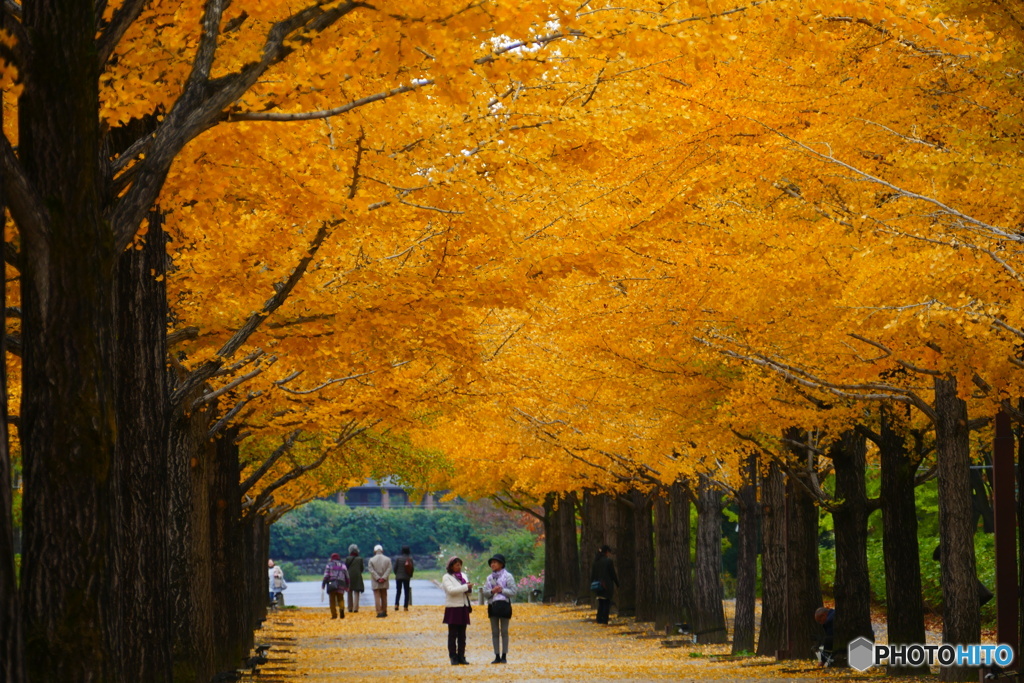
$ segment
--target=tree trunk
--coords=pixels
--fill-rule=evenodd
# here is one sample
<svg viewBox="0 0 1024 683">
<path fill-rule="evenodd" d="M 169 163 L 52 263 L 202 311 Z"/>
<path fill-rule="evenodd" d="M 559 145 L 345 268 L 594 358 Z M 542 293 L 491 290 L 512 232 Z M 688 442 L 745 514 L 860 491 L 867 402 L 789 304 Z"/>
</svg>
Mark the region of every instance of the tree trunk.
<svg viewBox="0 0 1024 683">
<path fill-rule="evenodd" d="M 919 462 L 908 453 L 904 434 L 891 406 L 884 406 L 880 412 L 880 431 L 878 444 L 880 452 L 881 486 L 880 494 L 883 532 L 883 549 L 887 600 L 886 605 L 888 638 L 891 643 L 924 643 L 925 634 L 915 493 L 915 477 Z M 925 667 L 889 666 L 887 670 L 890 675 L 915 675 L 925 672 Z"/>
<path fill-rule="evenodd" d="M 779 465 L 773 459 L 761 484 L 762 550 L 762 616 L 756 655 L 775 657 L 779 651 L 788 650 L 788 631 L 786 615 L 787 596 L 786 591 L 788 584 L 786 576 L 786 524 L 785 477 Z"/>
<path fill-rule="evenodd" d="M 835 467 L 835 497 L 841 501 L 832 514 L 835 532 L 835 555 L 836 559 L 835 592 L 834 652 L 845 653 L 849 642 L 861 636 L 874 640 L 870 610 L 871 603 L 870 576 L 867 560 L 867 527 L 870 510 L 866 490 L 865 468 L 866 464 L 866 437 L 853 430 L 848 430 L 830 447 L 829 454 Z"/>
<path fill-rule="evenodd" d="M 241 499 L 238 448 L 234 441 L 238 428 L 233 428 L 224 433 L 215 443 L 211 488 L 209 499 L 211 571 L 213 606 L 213 637 L 218 646 L 214 653 L 217 672 L 236 669 L 249 652 L 247 632 L 252 630 L 253 620 L 247 595 L 251 595 L 246 579 L 246 563 L 239 560 L 248 556 L 244 543 L 241 515 Z"/>
<path fill-rule="evenodd" d="M 152 212 L 144 249 L 129 249 L 120 256 L 117 281 L 118 355 L 117 405 L 118 409 L 118 436 L 111 476 L 111 494 L 107 500 L 115 539 L 111 550 L 110 597 L 119 617 L 111 624 L 110 641 L 117 650 L 118 681 L 171 681 L 172 668 L 170 598 L 166 589 L 170 576 L 167 536 L 168 523 L 167 416 L 166 336 L 167 316 L 164 277 L 166 256 L 161 214 Z M 140 647 L 140 634 L 146 634 L 145 647 Z"/>
<path fill-rule="evenodd" d="M 634 513 L 632 502 L 627 495 L 617 499 L 615 506 L 617 514 L 617 544 L 615 548 L 615 558 L 617 573 L 620 584 L 620 590 L 618 594 L 618 615 L 625 617 L 635 616 L 636 607 L 637 581 L 636 540 L 634 534 Z"/>
<path fill-rule="evenodd" d="M 654 616 L 654 627 L 659 631 L 669 631 L 677 624 L 690 624 L 690 602 L 694 593 L 690 573 L 690 500 L 681 483 L 677 481 L 668 488 L 667 497 L 659 497 L 654 502 L 654 516 L 655 522 L 654 539 L 657 567 L 657 606 Z"/>
<path fill-rule="evenodd" d="M 579 503 L 578 493 L 574 492 L 569 492 L 564 499 L 560 517 L 562 528 L 562 569 L 565 578 L 563 595 L 561 599 L 567 601 L 574 601 L 580 596 L 579 587 L 581 582 L 580 559 L 578 540 L 577 510 Z"/>
<path fill-rule="evenodd" d="M 974 546 L 973 512 L 970 485 L 970 458 L 967 404 L 958 397 L 955 379 L 935 379 L 936 444 L 938 471 L 939 529 L 940 535 L 943 602 L 943 642 L 963 644 L 980 642 L 980 619 Z M 946 667 L 940 670 L 940 679 L 946 681 L 967 681 L 976 678 L 976 670 L 970 667 Z"/>
<path fill-rule="evenodd" d="M 24 682 L 23 657 L 24 653 L 21 635 L 20 614 L 15 559 L 14 533 L 12 519 L 12 464 L 10 456 L 10 444 L 7 426 L 8 412 L 6 322 L 6 278 L 0 293 L 0 380 L 0 680 L 15 683 Z M 6 201 L 3 193 L 6 186 L 2 170 L 0 170 L 0 228 L 6 228 Z M 2 96 L 0 94 L 0 129 L 4 120 Z"/>
<path fill-rule="evenodd" d="M 698 514 L 696 552 L 694 631 L 702 644 L 727 642 L 728 638 L 725 622 L 721 574 L 722 554 L 722 515 L 723 501 L 721 492 L 706 476 L 701 476 L 698 488 L 697 503 Z"/>
<path fill-rule="evenodd" d="M 814 611 L 823 605 L 821 595 L 818 554 L 818 539 L 819 531 L 818 508 L 813 498 L 802 485 L 791 476 L 787 482 L 786 493 L 787 516 L 786 523 L 786 537 L 787 619 L 789 630 L 788 645 L 788 657 L 796 659 L 810 659 L 822 633 L 821 627 L 814 619 Z M 806 470 L 798 470 L 793 474 L 797 477 L 806 476 Z"/>
<path fill-rule="evenodd" d="M 545 569 L 544 602 L 559 602 L 575 599 L 579 580 L 579 558 L 577 542 L 575 514 L 576 493 L 570 492 L 559 500 L 554 494 L 548 494 L 544 501 L 545 517 Z"/>
<path fill-rule="evenodd" d="M 636 617 L 639 622 L 655 622 L 657 597 L 656 590 L 655 564 L 652 514 L 653 506 L 651 495 L 634 489 L 630 494 L 634 505 L 634 536 L 636 540 L 637 585 L 636 596 Z"/>
<path fill-rule="evenodd" d="M 22 397 L 20 432 L 25 477 L 24 548 L 20 594 L 28 679 L 35 681 L 107 681 L 115 679 L 117 649 L 108 639 L 111 623 L 119 617 L 108 599 L 106 582 L 112 571 L 109 554 L 113 539 L 107 508 L 116 430 L 114 276 L 118 255 L 111 226 L 103 214 L 103 176 L 100 170 L 100 132 L 95 3 L 90 0 L 42 0 L 24 4 L 22 20 L 33 56 L 23 66 L 24 89 L 19 101 L 19 157 L 47 212 L 45 227 L 22 226 Z"/>
<path fill-rule="evenodd" d="M 170 499 L 169 528 L 172 575 L 168 586 L 172 601 L 174 683 L 207 683 L 215 673 L 212 606 L 213 602 L 211 576 L 209 498 L 215 447 L 207 437 L 211 421 L 211 409 L 204 406 L 187 415 L 176 414 L 170 427 L 169 462 Z M 203 392 L 205 387 L 200 387 L 183 401 L 189 407 Z"/>
<path fill-rule="evenodd" d="M 582 501 L 580 551 L 581 565 L 581 574 L 579 596 L 589 596 L 592 603 L 593 597 L 590 588 L 592 567 L 599 548 L 605 544 L 612 545 L 607 536 L 608 529 L 605 514 L 608 501 L 608 494 L 597 494 L 589 490 L 584 492 Z"/>
<path fill-rule="evenodd" d="M 668 630 L 678 623 L 689 624 L 692 618 L 693 589 L 690 556 L 690 496 L 686 482 L 676 482 L 668 489 L 668 498 L 659 498 L 654 505 L 657 523 L 656 538 L 658 588 L 658 608 L 655 620 L 657 630 Z"/>
<path fill-rule="evenodd" d="M 735 611 L 732 653 L 753 652 L 755 643 L 755 621 L 758 524 L 756 489 L 757 471 L 757 454 L 750 454 L 743 460 L 743 482 L 737 499 L 739 510 L 739 525 Z"/>
</svg>

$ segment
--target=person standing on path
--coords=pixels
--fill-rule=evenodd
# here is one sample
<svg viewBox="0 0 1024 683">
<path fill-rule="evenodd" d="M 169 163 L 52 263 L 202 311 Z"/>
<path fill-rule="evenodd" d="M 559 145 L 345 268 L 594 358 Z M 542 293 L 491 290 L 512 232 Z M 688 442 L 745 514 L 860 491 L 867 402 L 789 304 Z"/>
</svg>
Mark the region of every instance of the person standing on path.
<svg viewBox="0 0 1024 683">
<path fill-rule="evenodd" d="M 329 598 L 329 603 L 332 619 L 338 619 L 340 610 L 340 618 L 345 619 L 344 598 L 344 592 L 349 586 L 349 576 L 347 567 L 342 563 L 339 553 L 333 553 L 325 568 L 324 576 L 322 582 L 322 589 L 326 588 Z"/>
<path fill-rule="evenodd" d="M 492 556 L 487 562 L 492 570 L 485 581 L 484 592 L 488 599 L 488 615 L 491 623 L 492 641 L 495 657 L 493 664 L 506 664 L 506 658 L 509 647 L 509 625 L 512 614 L 512 598 L 516 593 L 517 589 L 515 580 L 512 574 L 505 569 L 505 557 L 500 553 Z"/>
<path fill-rule="evenodd" d="M 268 561 L 268 588 L 269 594 L 268 605 L 273 606 L 275 595 L 273 586 L 275 565 L 274 560 L 270 559 Z"/>
<path fill-rule="evenodd" d="M 404 610 L 407 611 L 411 602 L 411 589 L 410 582 L 414 572 L 414 564 L 409 546 L 402 546 L 401 554 L 395 557 L 393 563 L 395 580 L 396 584 L 395 611 L 398 611 L 400 600 L 404 586 L 405 593 Z"/>
<path fill-rule="evenodd" d="M 597 597 L 598 602 L 596 620 L 598 624 L 608 624 L 611 604 L 614 596 L 614 590 L 618 583 L 617 577 L 613 561 L 610 556 L 613 552 L 609 545 L 602 545 L 593 564 L 591 578 L 591 586 Z"/>
<path fill-rule="evenodd" d="M 349 555 L 345 558 L 344 562 L 348 570 L 349 577 L 348 608 L 348 612 L 358 612 L 361 595 L 365 589 L 363 577 L 364 566 L 363 565 L 363 559 L 359 554 L 359 547 L 355 544 L 351 544 L 348 549 Z"/>
<path fill-rule="evenodd" d="M 371 586 L 373 591 L 378 618 L 387 617 L 387 610 L 388 602 L 387 597 L 389 576 L 392 572 L 392 563 L 390 558 L 383 554 L 383 548 L 379 544 L 374 547 L 374 555 L 368 562 Z"/>
<path fill-rule="evenodd" d="M 282 569 L 276 566 L 272 569 L 270 582 L 271 598 L 271 605 L 277 607 L 281 607 L 284 605 L 283 592 L 288 587 Z"/>
<path fill-rule="evenodd" d="M 470 622 L 471 605 L 469 595 L 472 591 L 473 584 L 469 582 L 467 577 L 462 574 L 462 560 L 457 557 L 451 557 L 446 566 L 446 573 L 442 579 L 442 587 L 446 593 L 445 609 L 443 623 L 448 624 L 448 651 L 450 659 L 452 665 L 468 665 L 465 657 L 466 637 L 466 630 Z"/>
</svg>

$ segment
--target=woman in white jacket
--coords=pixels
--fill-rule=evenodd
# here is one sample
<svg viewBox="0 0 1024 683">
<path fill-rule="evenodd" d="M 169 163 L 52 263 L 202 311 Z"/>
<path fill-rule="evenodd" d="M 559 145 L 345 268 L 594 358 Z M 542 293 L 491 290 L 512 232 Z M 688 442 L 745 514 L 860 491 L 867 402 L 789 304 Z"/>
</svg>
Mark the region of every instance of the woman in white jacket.
<svg viewBox="0 0 1024 683">
<path fill-rule="evenodd" d="M 446 593 L 445 610 L 443 622 L 448 625 L 448 649 L 451 665 L 469 664 L 465 657 L 466 635 L 466 629 L 470 622 L 471 603 L 470 596 L 473 586 L 462 573 L 462 560 L 457 557 L 451 557 L 446 566 L 446 573 L 442 580 L 442 587 Z"/>
</svg>

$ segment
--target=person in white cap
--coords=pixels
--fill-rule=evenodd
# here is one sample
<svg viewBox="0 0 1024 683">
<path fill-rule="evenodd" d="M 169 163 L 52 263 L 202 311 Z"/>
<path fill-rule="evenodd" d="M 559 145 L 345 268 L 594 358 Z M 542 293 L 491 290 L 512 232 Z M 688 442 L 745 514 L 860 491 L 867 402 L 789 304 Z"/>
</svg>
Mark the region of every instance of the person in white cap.
<svg viewBox="0 0 1024 683">
<path fill-rule="evenodd" d="M 382 618 L 387 616 L 389 578 L 392 571 L 392 560 L 384 554 L 382 546 L 378 544 L 374 548 L 374 555 L 367 563 L 370 575 L 370 583 L 373 591 L 378 618 Z"/>
</svg>

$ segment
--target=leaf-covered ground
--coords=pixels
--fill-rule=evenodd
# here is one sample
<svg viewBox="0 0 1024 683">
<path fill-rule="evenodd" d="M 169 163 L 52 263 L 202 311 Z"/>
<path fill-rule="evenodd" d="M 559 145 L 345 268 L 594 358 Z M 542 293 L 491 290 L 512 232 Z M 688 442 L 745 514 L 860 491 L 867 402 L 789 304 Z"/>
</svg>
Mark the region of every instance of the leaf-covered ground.
<svg viewBox="0 0 1024 683">
<path fill-rule="evenodd" d="M 595 624 L 593 610 L 563 605 L 516 604 L 511 630 L 511 642 L 507 665 L 494 665 L 489 623 L 482 607 L 476 609 L 468 634 L 466 655 L 471 666 L 452 666 L 448 660 L 442 607 L 412 606 L 408 612 L 390 613 L 386 619 L 377 619 L 372 609 L 348 615 L 344 620 L 331 620 L 326 609 L 287 610 L 271 616 L 257 635 L 257 641 L 274 645 L 256 680 L 274 682 L 380 679 L 405 680 L 543 681 L 554 680 L 596 681 L 697 680 L 701 681 L 794 680 L 877 681 L 884 678 L 883 671 L 821 670 L 811 661 L 776 662 L 759 658 L 727 658 L 729 645 L 665 647 L 661 638 L 629 620 L 616 620 L 607 628 Z"/>
</svg>

